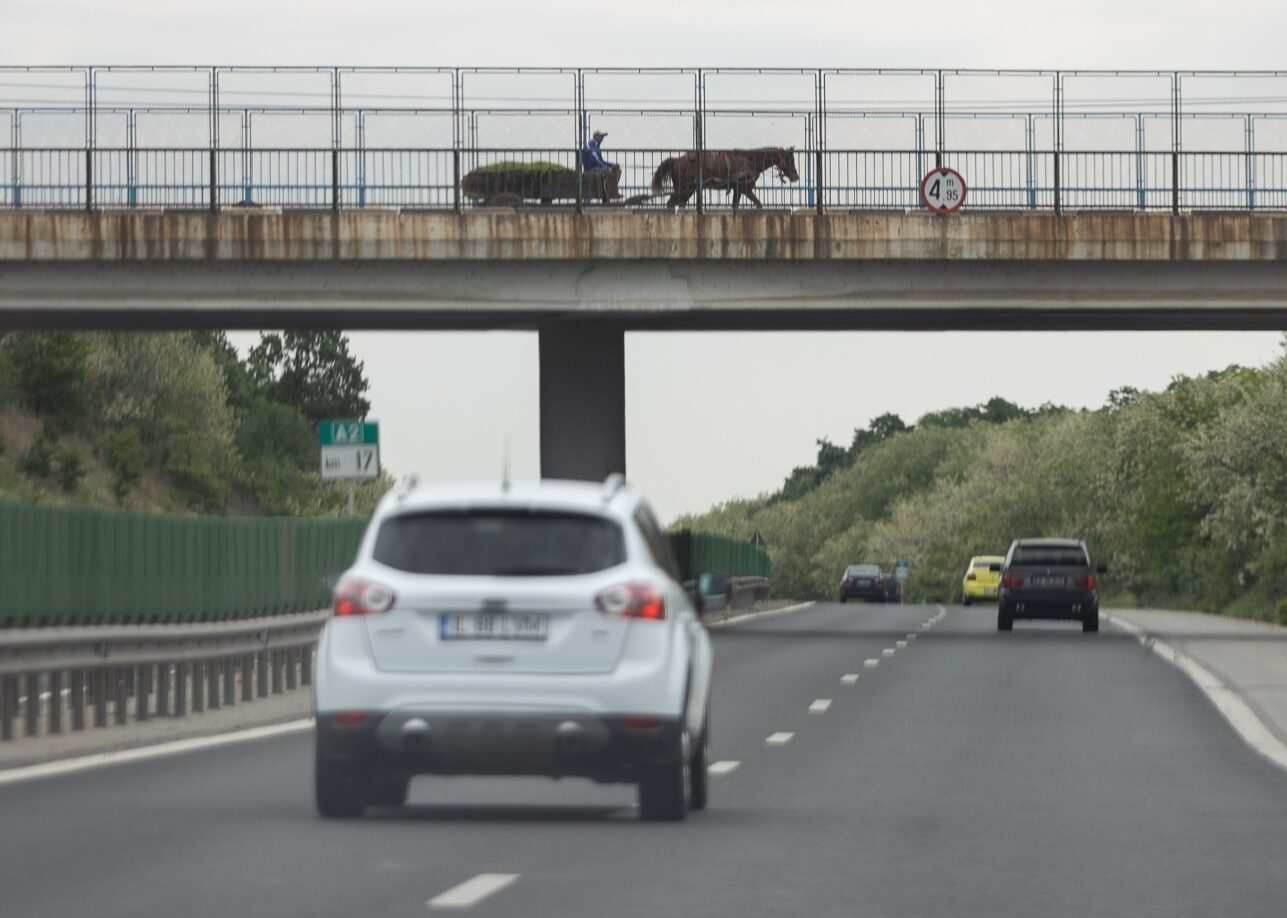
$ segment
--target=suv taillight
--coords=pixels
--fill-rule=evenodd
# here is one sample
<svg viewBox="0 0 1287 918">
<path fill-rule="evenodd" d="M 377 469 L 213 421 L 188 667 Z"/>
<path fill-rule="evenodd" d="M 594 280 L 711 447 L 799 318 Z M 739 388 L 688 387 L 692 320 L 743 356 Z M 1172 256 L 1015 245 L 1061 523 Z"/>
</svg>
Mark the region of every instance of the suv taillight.
<svg viewBox="0 0 1287 918">
<path fill-rule="evenodd" d="M 665 600 L 661 593 L 652 585 L 645 583 L 626 583 L 607 588 L 598 593 L 595 598 L 596 607 L 605 614 L 631 618 L 662 620 L 666 618 Z"/>
<path fill-rule="evenodd" d="M 850 577 L 845 577 L 842 583 L 843 586 L 848 587 L 852 586 L 854 582 L 854 578 Z"/>
<path fill-rule="evenodd" d="M 1092 575 L 1081 577 L 1074 578 L 1074 584 L 1077 588 L 1091 590 L 1096 589 L 1096 578 Z"/>
<path fill-rule="evenodd" d="M 1014 588 L 1022 586 L 1024 578 L 1011 574 L 1005 574 L 1002 578 L 1001 583 L 1002 587 L 1009 588 Z"/>
<path fill-rule="evenodd" d="M 333 615 L 337 617 L 356 616 L 387 612 L 393 608 L 396 597 L 392 590 L 382 585 L 368 581 L 355 579 L 343 581 L 336 587 L 333 604 Z"/>
<path fill-rule="evenodd" d="M 878 577 L 875 578 L 874 585 L 877 587 L 883 587 L 883 578 Z"/>
</svg>

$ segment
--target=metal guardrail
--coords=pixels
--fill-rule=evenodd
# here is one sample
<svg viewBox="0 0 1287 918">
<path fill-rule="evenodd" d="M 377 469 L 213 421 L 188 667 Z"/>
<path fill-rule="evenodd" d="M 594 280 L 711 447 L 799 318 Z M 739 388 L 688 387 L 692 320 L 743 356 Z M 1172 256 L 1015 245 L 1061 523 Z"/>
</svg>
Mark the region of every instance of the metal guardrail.
<svg viewBox="0 0 1287 918">
<path fill-rule="evenodd" d="M 709 599 L 699 598 L 697 591 L 698 584 L 696 580 L 685 581 L 682 585 L 701 615 L 711 612 L 726 609 L 739 609 L 748 607 L 755 602 L 769 599 L 770 579 L 766 577 L 728 577 L 728 592 L 713 602 Z"/>
<path fill-rule="evenodd" d="M 57 629 L 23 629 L 0 632 L 0 740 L 13 740 L 17 722 L 27 737 L 85 729 L 90 721 L 96 727 L 127 724 L 131 702 L 137 722 L 157 717 L 176 717 L 275 695 L 312 683 L 313 652 L 320 630 L 330 615 L 330 610 L 217 624 L 81 627 Z"/>
<path fill-rule="evenodd" d="M 46 148 L 0 151 L 0 208 L 108 210 L 126 208 L 197 209 L 262 208 L 341 210 L 369 207 L 455 211 L 496 203 L 537 207 L 668 209 L 671 191 L 652 193 L 653 174 L 665 159 L 685 153 L 678 149 L 608 150 L 621 169 L 615 197 L 607 201 L 580 169 L 577 151 L 565 148 L 487 149 L 109 149 L 79 150 Z M 964 210 L 1021 210 L 1251 211 L 1287 209 L 1287 153 L 1188 151 L 1177 153 L 1126 151 L 949 150 L 934 156 L 918 150 L 813 150 L 792 150 L 799 181 L 783 182 L 775 166 L 762 173 L 753 189 L 767 208 L 794 210 L 912 210 L 921 208 L 919 185 L 924 173 L 940 164 L 960 171 L 968 185 Z M 536 193 L 472 197 L 462 185 L 471 172 L 504 163 L 523 167 L 545 162 L 568 171 L 567 190 L 542 198 Z M 708 187 L 708 177 L 697 178 L 704 191 L 679 206 L 701 209 L 730 207 L 730 193 Z"/>
</svg>

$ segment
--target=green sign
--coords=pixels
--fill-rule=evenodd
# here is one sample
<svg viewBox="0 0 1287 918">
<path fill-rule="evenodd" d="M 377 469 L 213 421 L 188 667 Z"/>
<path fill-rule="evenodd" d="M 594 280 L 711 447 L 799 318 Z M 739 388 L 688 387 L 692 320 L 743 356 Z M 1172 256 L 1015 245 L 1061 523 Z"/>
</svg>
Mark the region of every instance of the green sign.
<svg viewBox="0 0 1287 918">
<path fill-rule="evenodd" d="M 895 561 L 895 578 L 900 581 L 905 581 L 909 579 L 909 563 L 906 561 Z"/>
<path fill-rule="evenodd" d="M 355 420 L 324 420 L 319 425 L 319 442 L 321 446 L 375 445 L 379 443 L 378 433 L 378 422 Z"/>
</svg>

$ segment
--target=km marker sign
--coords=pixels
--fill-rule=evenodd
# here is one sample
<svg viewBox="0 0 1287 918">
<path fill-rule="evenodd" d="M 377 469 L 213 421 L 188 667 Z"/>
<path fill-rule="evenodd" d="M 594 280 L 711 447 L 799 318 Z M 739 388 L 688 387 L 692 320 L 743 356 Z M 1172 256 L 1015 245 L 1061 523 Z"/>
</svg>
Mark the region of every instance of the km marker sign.
<svg viewBox="0 0 1287 918">
<path fill-rule="evenodd" d="M 320 463 L 321 478 L 325 480 L 374 480 L 380 475 L 378 431 L 378 422 L 372 421 L 338 420 L 326 420 L 319 424 Z"/>
</svg>

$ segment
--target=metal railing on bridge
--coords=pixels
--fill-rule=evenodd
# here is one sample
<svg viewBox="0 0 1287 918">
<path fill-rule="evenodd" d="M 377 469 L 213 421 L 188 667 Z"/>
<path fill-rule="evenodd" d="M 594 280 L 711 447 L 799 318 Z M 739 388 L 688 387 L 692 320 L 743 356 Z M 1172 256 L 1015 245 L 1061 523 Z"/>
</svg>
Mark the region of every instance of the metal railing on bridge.
<svg viewBox="0 0 1287 918">
<path fill-rule="evenodd" d="M 765 206 L 795 209 L 911 209 L 919 207 L 918 182 L 933 165 L 962 171 L 969 188 L 965 209 L 1261 210 L 1287 208 L 1287 71 L 810 68 L 87 66 L 0 66 L 0 208 L 234 207 L 463 209 L 483 202 L 461 187 L 469 172 L 504 159 L 551 163 L 577 171 L 578 152 L 594 128 L 611 132 L 608 157 L 622 164 L 618 206 L 665 207 L 669 197 L 648 198 L 651 173 L 666 154 L 793 145 L 802 180 L 791 185 L 761 184 Z M 604 206 L 578 175 L 576 195 L 552 199 L 551 205 Z M 709 190 L 691 203 L 703 208 L 727 203 Z"/>
<path fill-rule="evenodd" d="M 286 148 L 262 149 L 134 148 L 0 150 L 0 208 L 107 210 L 123 208 L 203 209 L 252 208 L 319 209 L 392 208 L 455 211 L 488 205 L 655 209 L 731 207 L 731 194 L 717 176 L 699 174 L 693 181 L 704 193 L 675 196 L 672 183 L 653 193 L 653 174 L 666 159 L 690 155 L 684 149 L 624 149 L 609 153 L 621 170 L 612 176 L 582 171 L 577 150 L 569 148 L 360 149 Z M 961 172 L 969 188 L 964 210 L 1025 210 L 1250 211 L 1287 209 L 1287 153 L 992 150 L 810 150 L 788 150 L 800 179 L 789 182 L 777 167 L 770 167 L 750 188 L 766 208 L 792 210 L 912 210 L 923 207 L 918 189 L 925 172 L 942 165 Z"/>
</svg>

